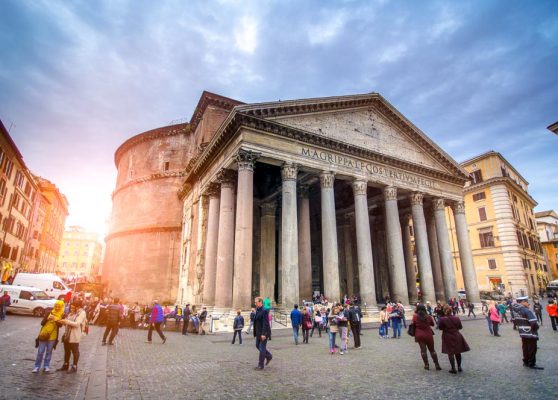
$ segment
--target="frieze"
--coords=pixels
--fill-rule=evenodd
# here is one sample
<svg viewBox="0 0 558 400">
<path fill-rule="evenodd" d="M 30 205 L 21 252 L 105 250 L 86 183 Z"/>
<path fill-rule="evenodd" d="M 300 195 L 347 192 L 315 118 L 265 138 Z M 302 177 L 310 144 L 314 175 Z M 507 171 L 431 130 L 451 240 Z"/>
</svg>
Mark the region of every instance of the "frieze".
<svg viewBox="0 0 558 400">
<path fill-rule="evenodd" d="M 321 188 L 333 188 L 333 186 L 335 178 L 335 174 L 331 172 L 322 172 L 320 175 L 320 182 Z"/>
<path fill-rule="evenodd" d="M 285 181 L 296 181 L 297 179 L 298 172 L 298 168 L 296 164 L 290 163 L 284 163 L 282 167 L 281 172 L 282 180 Z"/>
<path fill-rule="evenodd" d="M 356 180 L 352 182 L 352 186 L 355 197 L 357 195 L 367 195 L 367 189 L 368 185 L 367 181 L 363 180 Z"/>
</svg>

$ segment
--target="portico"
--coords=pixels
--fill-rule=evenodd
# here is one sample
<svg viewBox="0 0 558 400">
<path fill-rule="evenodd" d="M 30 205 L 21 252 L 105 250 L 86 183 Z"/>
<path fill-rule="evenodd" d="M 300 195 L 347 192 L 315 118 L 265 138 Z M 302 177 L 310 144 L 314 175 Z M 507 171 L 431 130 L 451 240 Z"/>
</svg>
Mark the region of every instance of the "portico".
<svg viewBox="0 0 558 400">
<path fill-rule="evenodd" d="M 184 202 L 185 223 L 197 225 L 196 219 L 207 215 L 203 255 L 184 247 L 182 265 L 190 265 L 187 258 L 195 257 L 203 263 L 200 273 L 186 278 L 184 285 L 186 297 L 183 301 L 228 309 L 249 309 L 254 295 L 268 297 L 276 304 L 286 307 L 310 298 L 313 292 L 323 293 L 330 301 L 339 301 L 345 294 L 359 297 L 363 305 L 374 307 L 387 297 L 409 304 L 419 300 L 432 302 L 458 296 L 444 210 L 453 206 L 463 273 L 469 300 L 478 301 L 478 293 L 465 220 L 459 211 L 463 197 L 463 186 L 467 176 L 455 162 L 379 95 L 373 94 L 236 106 L 207 145 L 186 171 L 185 182 L 180 194 Z M 205 212 L 192 213 L 192 207 L 204 196 L 209 197 Z M 437 277 L 444 283 L 442 292 Z"/>
</svg>

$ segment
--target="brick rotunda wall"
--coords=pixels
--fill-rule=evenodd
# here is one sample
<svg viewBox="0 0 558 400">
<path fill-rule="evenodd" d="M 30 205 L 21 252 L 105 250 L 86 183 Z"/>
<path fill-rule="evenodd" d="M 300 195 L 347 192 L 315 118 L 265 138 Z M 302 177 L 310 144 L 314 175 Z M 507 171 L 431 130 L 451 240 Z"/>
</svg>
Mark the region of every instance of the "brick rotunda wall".
<svg viewBox="0 0 558 400">
<path fill-rule="evenodd" d="M 128 302 L 135 301 L 145 304 L 156 298 L 162 301 L 175 302 L 178 285 L 179 272 L 182 205 L 177 195 L 182 183 L 181 174 L 192 155 L 189 124 L 179 124 L 149 131 L 133 137 L 120 146 L 115 155 L 115 161 L 118 172 L 116 187 L 113 193 L 113 203 L 110 228 L 106 240 L 106 252 L 103 270 L 103 281 L 107 282 L 111 296 L 117 296 Z"/>
</svg>

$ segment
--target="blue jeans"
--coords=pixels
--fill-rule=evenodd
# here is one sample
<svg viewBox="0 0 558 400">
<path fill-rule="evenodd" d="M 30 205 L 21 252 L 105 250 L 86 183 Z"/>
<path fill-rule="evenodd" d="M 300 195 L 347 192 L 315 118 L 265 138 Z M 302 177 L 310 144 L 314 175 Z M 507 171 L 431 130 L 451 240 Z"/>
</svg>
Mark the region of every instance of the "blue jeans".
<svg viewBox="0 0 558 400">
<path fill-rule="evenodd" d="M 486 317 L 489 330 L 490 334 L 492 335 L 494 334 L 492 321 L 491 320 L 489 316 Z"/>
<path fill-rule="evenodd" d="M 35 368 L 40 368 L 43 360 L 44 355 L 44 367 L 50 367 L 50 363 L 55 342 L 53 339 L 48 341 L 39 341 L 39 346 L 37 355 L 35 363 Z M 46 350 L 46 355 L 44 354 Z"/>
<path fill-rule="evenodd" d="M 393 319 L 392 322 L 393 334 L 393 338 L 402 336 L 401 335 L 401 325 L 399 320 L 397 319 Z"/>
<path fill-rule="evenodd" d="M 329 332 L 329 346 L 330 350 L 334 350 L 335 348 L 336 332 L 331 332 L 331 329 Z"/>
<path fill-rule="evenodd" d="M 0 320 L 5 320 L 5 315 L 6 311 L 4 305 L 1 305 L 0 308 Z"/>
<path fill-rule="evenodd" d="M 263 369 L 264 367 L 264 360 L 268 359 L 269 360 L 273 359 L 272 358 L 272 354 L 268 351 L 266 347 L 267 345 L 267 339 L 265 340 L 261 340 L 260 336 L 256 336 L 256 346 L 259 351 L 259 358 L 258 367 Z"/>
<path fill-rule="evenodd" d="M 382 323 L 380 331 L 381 335 L 381 336 L 385 337 L 389 336 L 389 322 L 387 321 Z M 383 333 L 382 331 L 383 329 Z"/>
<path fill-rule="evenodd" d="M 297 345 L 298 343 L 299 329 L 299 325 L 293 325 L 292 327 L 294 340 Z"/>
</svg>

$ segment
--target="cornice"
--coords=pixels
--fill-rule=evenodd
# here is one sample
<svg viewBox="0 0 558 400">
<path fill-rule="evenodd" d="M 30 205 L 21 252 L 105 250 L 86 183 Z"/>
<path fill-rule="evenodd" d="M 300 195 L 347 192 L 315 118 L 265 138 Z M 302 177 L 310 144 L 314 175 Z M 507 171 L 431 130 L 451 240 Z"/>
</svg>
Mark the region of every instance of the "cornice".
<svg viewBox="0 0 558 400">
<path fill-rule="evenodd" d="M 211 105 L 223 109 L 230 111 L 236 106 L 244 104 L 242 102 L 213 93 L 204 91 L 201 96 L 197 106 L 193 113 L 190 121 L 191 131 L 194 133 L 199 123 L 202 119 L 204 114 L 207 107 Z"/>
<path fill-rule="evenodd" d="M 126 140 L 123 144 L 119 146 L 115 153 L 115 164 L 117 169 L 119 161 L 123 154 L 131 148 L 141 143 L 165 137 L 189 133 L 193 131 L 188 123 L 183 123 L 181 124 L 171 125 L 154 129 L 141 133 Z"/>
<path fill-rule="evenodd" d="M 136 185 L 156 180 L 178 177 L 184 177 L 184 171 L 165 171 L 167 172 L 157 173 L 134 179 L 127 182 L 113 191 L 112 196 L 112 200 L 120 192 L 125 189 Z"/>
<path fill-rule="evenodd" d="M 148 233 L 173 232 L 178 232 L 182 230 L 181 226 L 164 226 L 160 227 L 143 227 L 123 230 L 111 233 L 105 237 L 105 243 L 112 239 L 123 236 L 134 235 Z"/>
<path fill-rule="evenodd" d="M 327 148 L 369 160 L 412 171 L 463 186 L 468 177 L 459 170 L 459 175 L 454 175 L 398 159 L 370 150 L 337 140 L 329 138 L 273 121 L 233 111 L 228 121 L 216 134 L 205 150 L 196 157 L 195 163 L 185 171 L 185 183 L 191 183 L 204 172 L 210 163 L 236 134 L 241 127 L 261 131 L 299 141 L 306 144 Z"/>
<path fill-rule="evenodd" d="M 534 208 L 538 204 L 536 200 L 532 197 L 520 186 L 512 179 L 509 177 L 494 177 L 475 184 L 473 184 L 464 188 L 464 194 L 465 194 L 479 190 L 489 188 L 494 185 L 500 183 L 509 185 L 532 203 Z"/>
</svg>

